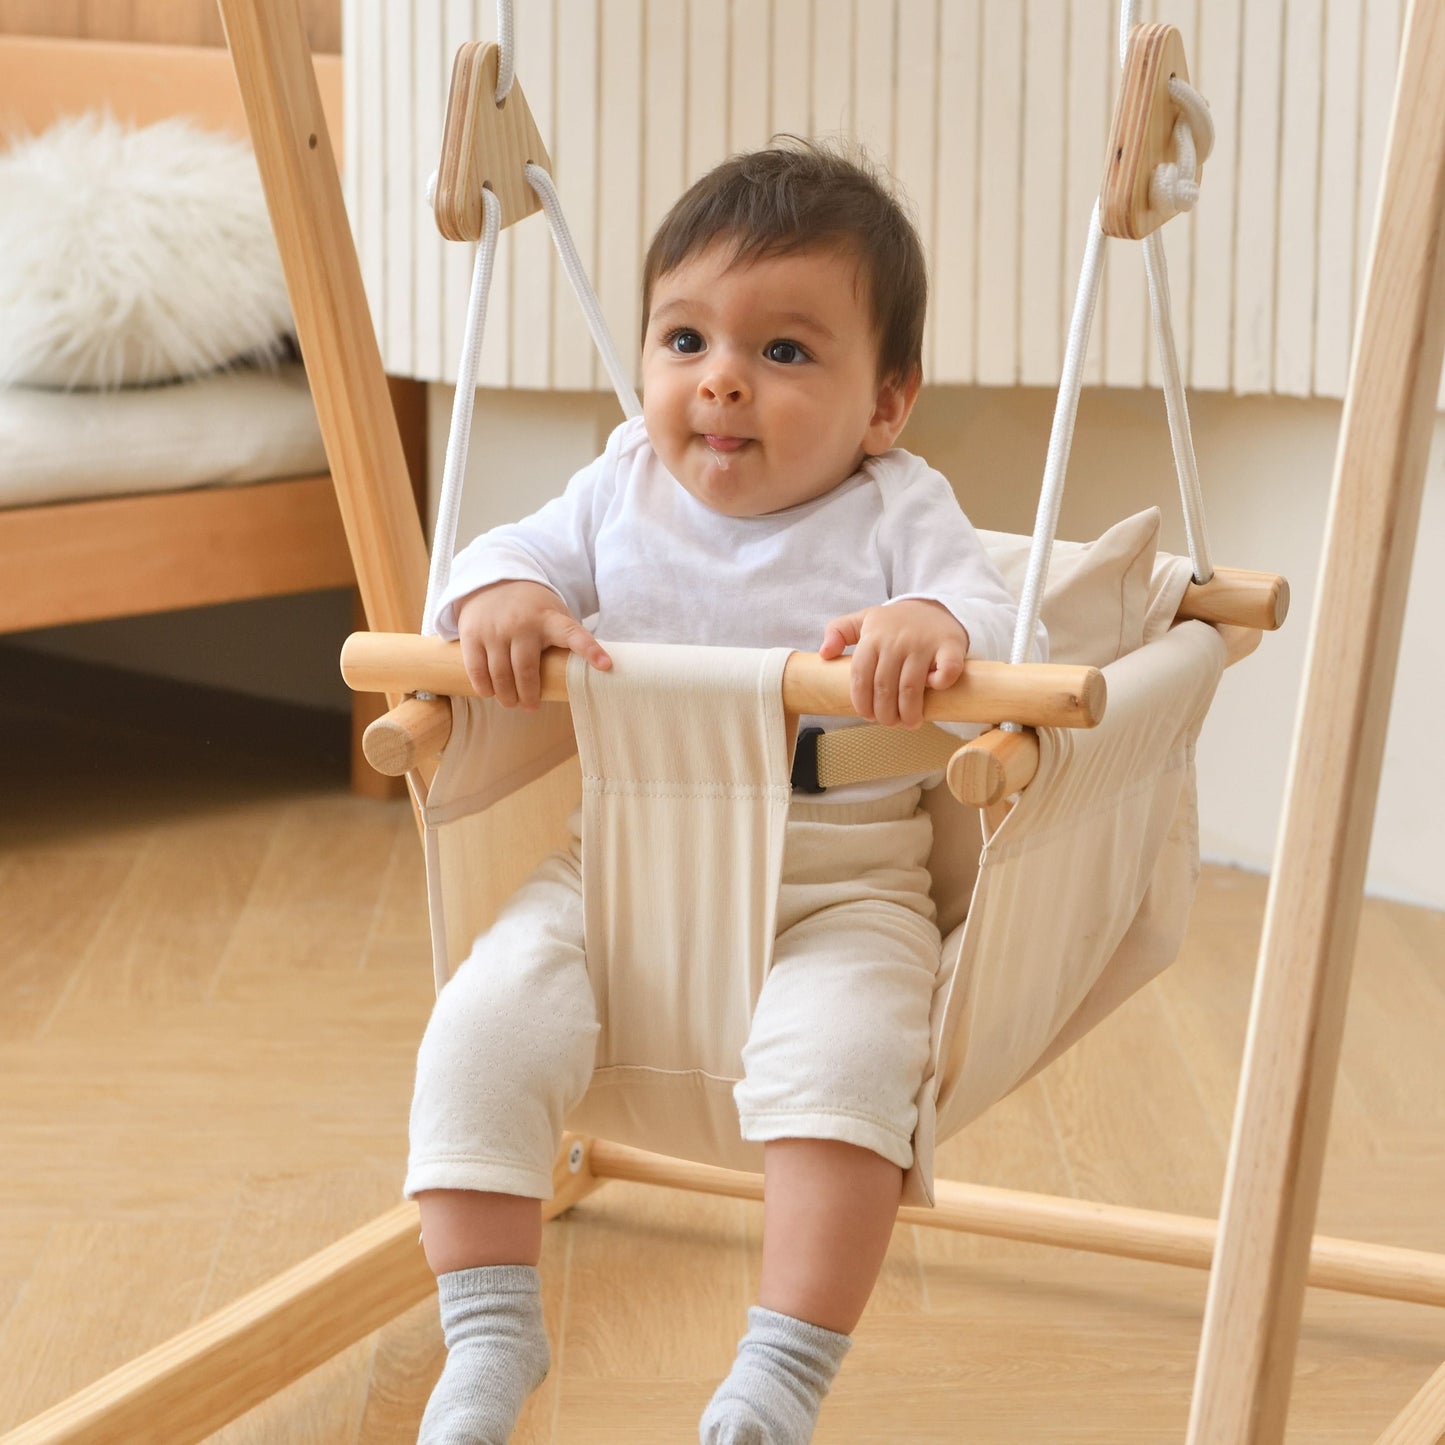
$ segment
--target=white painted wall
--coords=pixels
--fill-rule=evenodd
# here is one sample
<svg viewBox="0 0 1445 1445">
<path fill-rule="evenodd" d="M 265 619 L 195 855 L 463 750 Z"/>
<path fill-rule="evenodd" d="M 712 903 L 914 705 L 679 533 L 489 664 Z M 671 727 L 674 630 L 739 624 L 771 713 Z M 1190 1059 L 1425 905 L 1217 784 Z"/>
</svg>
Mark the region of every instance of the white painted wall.
<svg viewBox="0 0 1445 1445">
<path fill-rule="evenodd" d="M 1334 401 L 1201 395 L 1191 401 L 1194 432 L 1206 489 L 1212 549 L 1217 562 L 1284 573 L 1292 583 L 1293 607 L 1287 627 L 1226 676 L 1200 746 L 1201 837 L 1206 858 L 1267 870 L 1273 853 L 1313 602 L 1340 412 Z M 1445 429 L 1441 424 L 1433 446 L 1367 884 L 1372 892 L 1445 908 L 1445 773 L 1436 736 L 1445 708 L 1445 569 L 1432 560 L 1445 554 Z M 1030 532 L 1053 405 L 1052 390 L 935 386 L 925 390 L 904 441 L 950 476 L 968 512 L 980 526 Z M 486 392 L 477 400 L 463 537 L 539 505 L 595 454 L 619 415 L 611 399 L 587 393 Z M 1122 515 L 1158 503 L 1166 516 L 1165 545 L 1183 552 L 1177 495 L 1161 396 L 1151 391 L 1095 389 L 1086 393 L 1080 410 L 1061 536 L 1090 538 Z M 432 456 L 443 455 L 452 391 L 432 387 Z"/>
<path fill-rule="evenodd" d="M 576 243 L 615 335 L 627 342 L 638 330 L 636 278 L 655 224 L 689 182 L 733 151 L 764 145 L 774 132 L 850 138 L 885 165 L 911 201 L 937 288 L 926 337 L 926 374 L 940 384 L 1049 385 L 1056 379 L 1090 212 L 1100 180 L 1118 71 L 1118 0 L 540 0 L 517 7 L 517 74 L 550 156 Z M 1138 17 L 1179 27 L 1192 79 L 1210 102 L 1218 133 L 1196 217 L 1165 229 L 1182 367 L 1194 389 L 1341 398 L 1384 150 L 1403 10 L 1395 0 L 1143 0 Z M 494 0 L 343 0 L 348 114 L 347 197 L 386 368 L 430 382 L 454 381 L 471 268 L 467 247 L 444 244 L 421 197 L 437 161 L 452 58 L 461 42 L 495 38 Z M 538 215 L 502 235 L 479 373 L 485 387 L 548 390 L 606 388 Z M 1104 279 L 1087 380 L 1130 389 L 1157 378 L 1137 260 Z"/>
</svg>

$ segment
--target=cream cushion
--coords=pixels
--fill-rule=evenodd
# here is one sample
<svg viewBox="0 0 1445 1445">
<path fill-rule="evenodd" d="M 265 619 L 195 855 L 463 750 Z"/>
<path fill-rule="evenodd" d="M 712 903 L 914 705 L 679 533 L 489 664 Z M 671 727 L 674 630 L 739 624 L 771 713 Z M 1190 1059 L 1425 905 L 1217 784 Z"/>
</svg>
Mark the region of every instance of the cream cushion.
<svg viewBox="0 0 1445 1445">
<path fill-rule="evenodd" d="M 1151 508 L 1119 521 L 1093 542 L 1054 542 L 1041 614 L 1049 639 L 1049 661 L 1102 667 L 1137 649 L 1145 639 L 1160 526 L 1160 510 Z M 981 530 L 980 537 L 1016 598 L 1022 593 L 1027 570 L 1030 538 Z"/>
<path fill-rule="evenodd" d="M 295 363 L 270 370 L 237 370 L 167 386 L 127 388 L 112 392 L 69 392 L 21 388 L 0 391 L 0 509 L 78 499 L 175 490 L 198 485 L 242 483 L 276 477 L 299 477 L 325 473 L 327 464 L 315 410 L 302 365 Z"/>
</svg>

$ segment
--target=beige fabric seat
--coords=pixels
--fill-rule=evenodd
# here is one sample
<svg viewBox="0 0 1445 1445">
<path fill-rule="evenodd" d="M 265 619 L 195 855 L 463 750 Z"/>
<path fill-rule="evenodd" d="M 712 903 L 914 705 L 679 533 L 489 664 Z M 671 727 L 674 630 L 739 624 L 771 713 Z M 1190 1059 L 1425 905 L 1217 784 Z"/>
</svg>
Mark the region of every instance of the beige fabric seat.
<svg viewBox="0 0 1445 1445">
<path fill-rule="evenodd" d="M 1224 665 L 1224 643 L 1202 622 L 1170 626 L 1189 578 L 1188 562 L 1155 555 L 1158 513 L 1128 519 L 1089 547 L 1057 546 L 1043 612 L 1074 661 L 1102 662 L 1110 694 L 1105 719 L 1092 731 L 1042 730 L 1039 774 L 986 843 L 977 816 L 939 786 L 926 796 L 936 829 L 930 868 L 945 942 L 932 1015 L 931 1067 L 922 1093 L 907 1200 L 931 1199 L 933 1142 L 960 1129 L 1063 1050 L 1174 959 L 1187 919 L 1198 873 L 1193 747 Z M 573 670 L 569 681 L 579 726 L 560 703 L 523 716 L 474 699 L 454 699 L 454 728 L 425 809 L 435 964 L 440 986 L 499 903 L 563 833 L 581 791 L 571 755 L 580 740 L 589 781 L 583 852 L 605 848 L 629 877 L 626 916 L 594 934 L 595 900 L 589 900 L 588 947 L 610 952 L 633 947 L 637 927 L 664 941 L 651 966 L 665 969 L 698 876 L 736 879 L 736 890 L 704 899 L 705 926 L 718 942 L 704 966 L 724 972 L 757 968 L 777 882 L 789 747 L 781 722 L 781 661 L 775 654 L 632 647 L 624 677 Z M 731 1168 L 760 1169 L 762 1150 L 728 1131 L 728 1087 L 686 1091 L 638 1072 L 631 1089 L 605 1068 L 570 1124 L 585 1133 Z M 679 992 L 637 981 L 636 1020 L 611 1019 L 613 1030 L 706 1035 L 708 1019 L 659 1015 L 665 999 L 707 999 L 708 989 Z M 719 845 L 714 863 L 692 857 L 674 878 L 679 809 L 708 808 L 702 836 Z M 588 693 L 628 688 L 632 737 L 599 737 Z M 654 747 L 669 749 L 678 788 L 655 800 L 633 786 Z M 1024 539 L 995 540 L 1006 577 Z M 484 837 L 489 824 L 510 844 L 504 859 L 488 851 Z M 715 1060 L 698 1059 L 698 1073 L 718 1072 Z M 665 735 L 687 738 L 689 749 L 657 740 Z M 622 812 L 603 810 L 625 794 Z"/>
</svg>

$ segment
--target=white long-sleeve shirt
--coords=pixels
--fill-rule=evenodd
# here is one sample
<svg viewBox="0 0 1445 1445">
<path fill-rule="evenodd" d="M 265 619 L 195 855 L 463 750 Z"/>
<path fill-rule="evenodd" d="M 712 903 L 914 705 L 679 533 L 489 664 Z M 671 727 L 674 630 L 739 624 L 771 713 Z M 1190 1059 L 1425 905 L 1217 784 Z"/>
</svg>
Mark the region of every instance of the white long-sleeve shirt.
<svg viewBox="0 0 1445 1445">
<path fill-rule="evenodd" d="M 944 605 L 967 631 L 971 657 L 1008 658 L 1018 608 L 943 476 L 899 448 L 865 460 L 858 472 L 831 491 L 807 503 L 763 516 L 733 518 L 714 511 L 690 495 L 658 460 L 639 417 L 617 427 L 602 454 L 573 477 L 562 494 L 522 521 L 493 528 L 458 553 L 435 620 L 440 636 L 456 638 L 456 604 L 482 587 L 505 580 L 530 580 L 550 587 L 600 641 L 640 641 L 818 650 L 830 619 L 908 597 L 932 600 Z M 854 801 L 905 786 L 898 780 L 829 790 L 827 800 Z M 803 725 L 846 726 L 845 719 L 804 718 Z M 1039 657 L 1047 643 L 1040 628 Z"/>
</svg>

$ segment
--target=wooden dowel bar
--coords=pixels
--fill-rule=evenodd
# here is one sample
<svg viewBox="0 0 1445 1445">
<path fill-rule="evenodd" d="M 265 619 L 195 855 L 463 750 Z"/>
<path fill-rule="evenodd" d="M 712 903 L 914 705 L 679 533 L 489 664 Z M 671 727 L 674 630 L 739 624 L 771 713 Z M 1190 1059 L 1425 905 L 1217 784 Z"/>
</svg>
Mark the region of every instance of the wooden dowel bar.
<svg viewBox="0 0 1445 1445">
<path fill-rule="evenodd" d="M 964 677 L 951 689 L 926 694 L 925 717 L 937 721 L 968 721 L 990 723 L 1008 717 L 1030 726 L 1093 727 L 1103 715 L 1108 690 L 1099 669 L 1079 665 L 1031 664 L 1016 666 L 1000 662 L 972 661 L 966 664 Z M 343 678 L 356 690 L 395 693 L 424 691 L 440 695 L 472 695 L 457 644 L 409 634 L 355 633 L 344 645 L 341 658 Z M 849 696 L 849 659 L 824 660 L 814 654 L 794 653 L 785 666 L 782 701 L 790 712 L 840 716 L 854 715 Z M 549 701 L 566 701 L 566 651 L 550 648 L 542 657 L 542 699 Z"/>
<path fill-rule="evenodd" d="M 1226 624 L 1266 631 L 1279 630 L 1287 616 L 1290 602 L 1290 589 L 1286 579 L 1278 575 L 1235 568 L 1219 567 L 1207 583 L 1190 582 L 1176 614 L 1176 621 L 1198 620 L 1216 624 Z"/>
<path fill-rule="evenodd" d="M 950 761 L 946 775 L 947 784 L 957 800 L 965 805 L 987 809 L 996 808 L 1006 799 L 1023 790 L 1033 781 L 1039 762 L 1039 746 L 1036 731 L 1027 727 L 1018 733 L 994 729 L 961 746 Z M 1215 624 L 1225 643 L 1227 666 L 1231 666 L 1248 656 L 1258 647 L 1262 634 L 1258 629 L 1228 624 Z"/>
<path fill-rule="evenodd" d="M 958 801 L 969 806 L 983 808 L 990 807 L 1026 787 L 1032 780 L 1037 770 L 1039 758 L 1039 744 L 1036 732 L 1031 729 L 1013 732 L 994 729 L 959 747 L 949 762 L 946 774 L 948 787 Z"/>
<path fill-rule="evenodd" d="M 901 1222 L 1207 1270 L 1211 1263 L 1217 1226 L 1215 1220 L 942 1180 L 935 1185 L 937 1208 L 900 1208 Z M 1309 1283 L 1319 1288 L 1445 1307 L 1445 1255 L 1315 1236 L 1310 1260 Z M 762 1199 L 762 1177 L 672 1159 L 600 1140 L 588 1141 L 588 1161 L 592 1175 L 754 1200 Z"/>
<path fill-rule="evenodd" d="M 371 767 L 385 776 L 400 776 L 423 764 L 443 751 L 450 737 L 452 725 L 451 705 L 446 698 L 408 698 L 368 725 L 363 736 L 363 752 Z"/>
<path fill-rule="evenodd" d="M 948 784 L 956 799 L 968 806 L 989 808 L 1027 787 L 1037 771 L 1038 747 L 1035 730 L 1026 727 L 1021 733 L 1005 733 L 997 728 L 962 746 L 949 765 Z M 427 699 L 409 698 L 373 722 L 366 730 L 362 746 L 370 767 L 387 776 L 400 776 L 418 767 L 425 767 L 446 748 L 452 730 L 451 709 L 445 697 Z M 1233 665 L 1257 649 L 1262 634 L 1256 629 L 1220 623 L 1217 628 L 1226 642 L 1226 665 Z"/>
<path fill-rule="evenodd" d="M 1065 664 L 1031 664 L 1019 665 L 974 659 L 966 663 L 963 678 L 950 689 L 925 693 L 924 718 L 932 721 L 995 722 L 1006 717 L 1030 726 L 1095 727 L 1105 712 L 1107 689 L 1102 673 L 1096 668 Z M 849 693 L 850 658 L 825 661 L 814 654 L 794 652 L 785 667 L 783 682 L 784 705 L 789 711 L 830 716 L 854 716 Z"/>
</svg>

